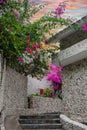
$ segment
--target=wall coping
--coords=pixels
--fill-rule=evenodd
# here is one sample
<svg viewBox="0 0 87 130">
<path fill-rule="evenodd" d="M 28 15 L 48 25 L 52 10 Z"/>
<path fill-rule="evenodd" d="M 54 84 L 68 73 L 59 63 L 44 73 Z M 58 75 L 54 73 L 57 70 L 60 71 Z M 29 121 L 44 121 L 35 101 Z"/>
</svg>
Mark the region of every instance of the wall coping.
<svg viewBox="0 0 87 130">
<path fill-rule="evenodd" d="M 80 127 L 81 128 L 85 130 L 87 130 L 87 125 L 74 121 L 69 118 L 65 115 L 61 114 L 60 116 L 60 120 L 61 119 L 65 122 L 74 126 Z"/>
<path fill-rule="evenodd" d="M 77 28 L 73 28 L 71 29 L 69 25 L 68 27 L 66 27 L 62 30 L 54 35 L 50 38 L 48 39 L 48 43 L 54 43 L 60 41 L 65 38 L 69 37 L 69 35 L 73 35 L 73 33 L 75 33 L 78 29 L 79 31 L 79 28 L 75 29 Z M 86 23 L 87 19 L 87 15 L 83 17 L 72 24 L 71 23 L 71 27 L 77 26 L 81 26 Z"/>
<path fill-rule="evenodd" d="M 84 40 L 72 46 L 67 48 L 67 49 L 60 51 L 55 59 L 53 59 L 53 62 L 58 65 L 59 62 L 64 66 L 68 65 L 77 61 L 81 60 L 85 58 L 87 58 L 87 39 Z"/>
</svg>

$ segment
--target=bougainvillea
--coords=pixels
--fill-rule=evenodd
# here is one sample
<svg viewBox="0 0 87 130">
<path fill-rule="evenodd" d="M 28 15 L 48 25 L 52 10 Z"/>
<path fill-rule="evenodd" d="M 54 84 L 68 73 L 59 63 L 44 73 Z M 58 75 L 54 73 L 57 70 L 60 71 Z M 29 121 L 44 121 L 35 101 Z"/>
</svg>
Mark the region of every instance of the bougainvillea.
<svg viewBox="0 0 87 130">
<path fill-rule="evenodd" d="M 82 29 L 82 30 L 87 31 L 87 24 L 83 24 Z"/>
<path fill-rule="evenodd" d="M 51 16 L 48 15 L 44 16 L 37 21 L 33 22 L 31 22 L 31 17 L 36 13 L 42 8 L 45 7 L 40 5 L 41 6 L 29 5 L 31 4 L 27 0 L 19 1 L 21 0 L 16 1 L 12 0 L 0 0 L 0 53 L 3 52 L 3 56 L 6 60 L 7 65 L 19 72 L 25 74 L 30 74 L 36 76 L 39 74 L 43 74 L 44 70 L 48 69 L 47 60 L 48 56 L 49 58 L 49 53 L 53 54 L 51 56 L 55 55 L 55 50 L 59 49 L 59 47 L 57 47 L 53 49 L 47 50 L 43 49 L 41 45 L 41 41 L 45 41 L 46 39 L 46 33 L 49 33 L 51 29 L 55 28 L 57 24 L 58 25 L 68 25 L 68 20 L 65 19 L 61 17 L 57 18 L 59 17 L 54 18 L 50 15 Z M 60 3 L 58 9 L 55 10 L 59 11 L 57 14 L 61 15 L 64 13 L 64 9 L 65 7 L 64 3 Z"/>
<path fill-rule="evenodd" d="M 54 11 L 52 11 L 52 16 L 56 18 L 61 18 L 61 16 L 65 13 L 66 7 L 66 2 L 62 2 L 58 3 L 58 4 Z"/>
<path fill-rule="evenodd" d="M 0 0 L 0 4 L 6 4 L 7 0 Z"/>
<path fill-rule="evenodd" d="M 62 71 L 63 67 L 54 65 L 55 64 L 50 64 L 50 71 L 47 75 L 47 80 L 52 82 L 51 83 L 51 84 L 56 94 L 56 92 L 58 92 L 58 96 L 61 97 L 61 92 L 62 92 L 61 88 L 62 82 Z"/>
</svg>

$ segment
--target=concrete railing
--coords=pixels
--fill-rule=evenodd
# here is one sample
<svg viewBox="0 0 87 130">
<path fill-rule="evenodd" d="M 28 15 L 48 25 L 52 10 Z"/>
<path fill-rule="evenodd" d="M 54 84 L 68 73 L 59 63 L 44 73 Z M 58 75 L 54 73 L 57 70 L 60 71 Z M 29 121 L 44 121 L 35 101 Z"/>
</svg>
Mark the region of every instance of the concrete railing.
<svg viewBox="0 0 87 130">
<path fill-rule="evenodd" d="M 87 39 L 86 39 L 82 41 L 64 50 L 59 52 L 57 56 L 53 61 L 54 63 L 58 65 L 60 61 L 60 64 L 63 64 L 61 65 L 66 66 L 70 64 L 78 61 L 83 59 L 87 57 Z"/>
<path fill-rule="evenodd" d="M 60 116 L 61 123 L 63 127 L 64 130 L 87 130 L 87 126 L 83 124 L 72 120 L 66 116 L 62 114 Z"/>
</svg>

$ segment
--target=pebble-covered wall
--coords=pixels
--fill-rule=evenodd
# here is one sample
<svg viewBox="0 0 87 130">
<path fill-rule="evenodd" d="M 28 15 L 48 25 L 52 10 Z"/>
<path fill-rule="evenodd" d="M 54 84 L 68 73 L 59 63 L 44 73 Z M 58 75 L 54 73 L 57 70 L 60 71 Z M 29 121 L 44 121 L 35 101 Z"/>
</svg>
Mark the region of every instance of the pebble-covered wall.
<svg viewBox="0 0 87 130">
<path fill-rule="evenodd" d="M 63 76 L 62 93 L 62 98 L 63 96 L 62 104 L 62 108 L 63 114 L 64 114 L 72 119 L 74 119 L 76 121 L 82 122 L 86 123 L 87 121 L 87 39 L 83 39 L 85 40 L 79 42 L 74 45 L 67 48 L 59 52 L 57 58 L 55 58 L 53 62 L 57 65 L 58 65 L 59 60 L 63 67 Z"/>
<path fill-rule="evenodd" d="M 5 83 L 4 86 L 5 84 L 4 97 L 4 105 L 6 109 L 13 109 L 26 108 L 27 106 L 27 77 L 24 76 L 12 69 L 8 67 L 6 69 Z"/>
<path fill-rule="evenodd" d="M 87 122 L 87 59 L 83 59 L 83 60 L 77 62 L 69 65 L 65 67 L 64 66 L 63 73 L 63 84 L 62 88 L 63 94 L 63 110 L 65 115 L 69 116 L 73 119 L 78 120 L 81 122 Z"/>
</svg>

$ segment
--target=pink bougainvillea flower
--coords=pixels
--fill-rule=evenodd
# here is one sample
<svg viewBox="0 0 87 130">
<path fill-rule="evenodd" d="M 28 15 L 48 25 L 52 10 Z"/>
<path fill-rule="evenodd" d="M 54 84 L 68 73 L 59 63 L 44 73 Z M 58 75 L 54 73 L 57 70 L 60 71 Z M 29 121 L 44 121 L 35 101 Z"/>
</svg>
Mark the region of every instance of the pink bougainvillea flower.
<svg viewBox="0 0 87 130">
<path fill-rule="evenodd" d="M 58 90 L 59 89 L 59 85 L 55 83 L 51 84 L 53 85 L 54 90 Z"/>
<path fill-rule="evenodd" d="M 26 37 L 29 42 L 30 42 L 30 35 L 27 35 Z"/>
<path fill-rule="evenodd" d="M 37 45 L 34 45 L 33 44 L 32 49 L 36 51 L 37 49 Z"/>
<path fill-rule="evenodd" d="M 52 81 L 55 82 L 60 82 L 59 79 L 59 77 L 55 74 L 53 74 Z"/>
<path fill-rule="evenodd" d="M 12 10 L 13 14 L 15 15 L 18 20 L 20 16 L 20 15 L 18 11 L 16 10 Z"/>
<path fill-rule="evenodd" d="M 18 59 L 19 62 L 24 63 L 24 62 L 23 58 L 19 56 Z"/>
<path fill-rule="evenodd" d="M 82 29 L 82 30 L 87 31 L 87 24 L 83 24 Z"/>
<path fill-rule="evenodd" d="M 64 0 L 63 2 L 59 2 L 58 6 L 63 8 L 64 11 L 66 8 L 66 2 Z"/>
<path fill-rule="evenodd" d="M 49 80 L 53 82 L 60 83 L 61 83 L 62 79 L 61 81 L 62 77 L 62 75 L 59 75 L 55 73 L 51 73 L 47 75 L 47 80 Z"/>
<path fill-rule="evenodd" d="M 57 18 L 57 15 L 55 14 L 50 15 L 54 18 Z"/>
<path fill-rule="evenodd" d="M 64 14 L 66 7 L 66 2 L 60 2 L 57 7 L 52 13 L 52 16 L 56 18 L 57 17 L 61 17 L 62 14 Z"/>
<path fill-rule="evenodd" d="M 53 64 L 50 64 L 50 71 L 47 75 L 47 77 L 46 77 L 48 81 L 51 81 L 53 89 L 59 92 L 60 89 L 61 91 L 62 78 L 62 72 L 61 74 L 63 67 L 61 66 L 57 66 Z"/>
<path fill-rule="evenodd" d="M 61 8 L 57 7 L 54 11 L 54 13 L 60 15 L 64 13 L 64 10 L 60 7 Z"/>
<path fill-rule="evenodd" d="M 41 46 L 40 43 L 39 45 L 38 43 L 37 48 L 39 48 L 40 50 Z"/>
<path fill-rule="evenodd" d="M 36 51 L 36 50 L 41 48 L 41 45 L 39 43 L 38 46 L 35 42 L 34 45 L 33 44 L 32 49 Z"/>
<path fill-rule="evenodd" d="M 0 4 L 6 4 L 7 2 L 7 0 L 0 0 Z"/>
<path fill-rule="evenodd" d="M 34 57 L 36 60 L 38 57 L 38 55 L 36 53 Z"/>
<path fill-rule="evenodd" d="M 62 66 L 60 67 L 53 64 L 50 64 L 50 68 L 51 72 L 61 72 L 63 67 Z"/>
<path fill-rule="evenodd" d="M 31 54 L 32 52 L 31 48 L 26 48 L 26 51 Z"/>
</svg>

